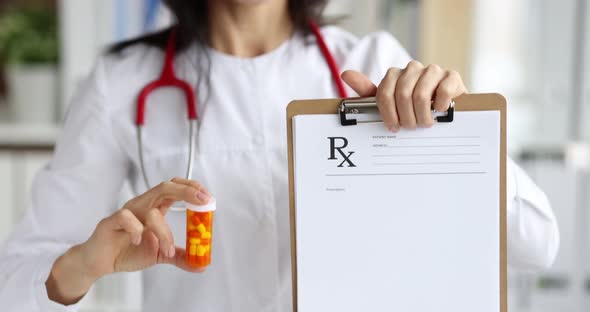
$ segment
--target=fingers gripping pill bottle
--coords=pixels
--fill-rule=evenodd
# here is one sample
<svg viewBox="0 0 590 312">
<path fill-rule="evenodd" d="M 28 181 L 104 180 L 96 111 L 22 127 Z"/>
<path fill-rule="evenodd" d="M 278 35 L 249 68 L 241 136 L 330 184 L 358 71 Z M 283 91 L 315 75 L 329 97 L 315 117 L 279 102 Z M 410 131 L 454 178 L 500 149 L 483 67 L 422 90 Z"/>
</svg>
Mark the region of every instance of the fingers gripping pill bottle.
<svg viewBox="0 0 590 312">
<path fill-rule="evenodd" d="M 211 248 L 212 234 L 213 216 L 216 209 L 216 200 L 212 197 L 207 204 L 198 206 L 187 203 L 186 216 L 186 261 L 189 266 L 199 268 L 206 268 L 211 262 Z"/>
</svg>

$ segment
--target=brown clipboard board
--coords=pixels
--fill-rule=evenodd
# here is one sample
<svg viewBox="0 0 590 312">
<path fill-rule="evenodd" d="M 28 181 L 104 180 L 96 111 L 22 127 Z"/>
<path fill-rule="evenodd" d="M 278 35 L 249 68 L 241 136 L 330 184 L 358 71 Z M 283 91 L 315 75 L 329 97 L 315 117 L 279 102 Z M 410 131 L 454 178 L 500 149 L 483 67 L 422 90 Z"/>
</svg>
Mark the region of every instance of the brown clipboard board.
<svg viewBox="0 0 590 312">
<path fill-rule="evenodd" d="M 502 95 L 495 93 L 485 94 L 466 94 L 454 99 L 455 104 L 454 111 L 500 111 L 500 195 L 500 242 L 500 271 L 500 308 L 500 312 L 507 312 L 507 237 L 506 192 L 506 100 Z M 297 262 L 295 210 L 294 171 L 292 119 L 295 115 L 337 114 L 343 99 L 320 99 L 318 100 L 297 100 L 290 102 L 287 108 L 287 131 L 288 153 L 289 192 L 290 220 L 290 231 L 293 301 L 293 311 L 297 312 Z"/>
</svg>

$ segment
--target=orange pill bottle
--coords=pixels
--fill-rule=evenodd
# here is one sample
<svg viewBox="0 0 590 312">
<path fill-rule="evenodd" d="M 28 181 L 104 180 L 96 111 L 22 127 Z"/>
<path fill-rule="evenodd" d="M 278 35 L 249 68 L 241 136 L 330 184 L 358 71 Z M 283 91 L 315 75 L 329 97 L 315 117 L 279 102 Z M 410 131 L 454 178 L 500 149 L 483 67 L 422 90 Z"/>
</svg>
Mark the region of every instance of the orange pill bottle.
<svg viewBox="0 0 590 312">
<path fill-rule="evenodd" d="M 186 216 L 186 261 L 189 266 L 199 268 L 206 268 L 211 262 L 211 247 L 213 228 L 213 216 L 216 209 L 216 202 L 214 198 L 211 198 L 207 204 L 198 206 L 187 203 Z"/>
</svg>

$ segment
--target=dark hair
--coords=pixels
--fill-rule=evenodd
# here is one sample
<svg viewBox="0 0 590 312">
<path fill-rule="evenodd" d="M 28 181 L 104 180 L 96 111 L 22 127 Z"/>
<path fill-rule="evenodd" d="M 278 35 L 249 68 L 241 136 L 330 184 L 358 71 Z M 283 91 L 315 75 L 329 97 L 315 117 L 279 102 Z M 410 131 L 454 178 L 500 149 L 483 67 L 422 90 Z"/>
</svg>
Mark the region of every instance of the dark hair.
<svg viewBox="0 0 590 312">
<path fill-rule="evenodd" d="M 208 0 L 164 0 L 165 5 L 168 7 L 176 18 L 176 24 L 164 30 L 126 41 L 118 43 L 109 48 L 109 52 L 116 53 L 121 51 L 130 46 L 137 44 L 145 44 L 158 47 L 164 49 L 166 45 L 171 29 L 175 27 L 177 32 L 176 49 L 180 51 L 186 49 L 191 43 L 196 42 L 206 43 L 208 39 Z M 295 28 L 306 33 L 310 31 L 308 25 L 308 20 L 311 20 L 321 25 L 323 21 L 322 17 L 323 11 L 328 0 L 288 0 L 289 12 L 295 26 Z"/>
</svg>

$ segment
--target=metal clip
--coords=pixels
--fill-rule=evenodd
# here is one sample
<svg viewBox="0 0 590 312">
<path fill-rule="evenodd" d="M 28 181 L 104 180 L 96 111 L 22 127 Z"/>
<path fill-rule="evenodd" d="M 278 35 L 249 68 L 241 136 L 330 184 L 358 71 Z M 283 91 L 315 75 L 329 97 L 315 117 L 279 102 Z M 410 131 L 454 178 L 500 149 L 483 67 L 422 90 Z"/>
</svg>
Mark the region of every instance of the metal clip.
<svg viewBox="0 0 590 312">
<path fill-rule="evenodd" d="M 360 98 L 344 99 L 338 108 L 338 112 L 340 116 L 341 125 L 345 126 L 356 125 L 359 123 L 365 123 L 382 122 L 382 120 L 359 121 L 353 118 L 349 119 L 347 118 L 347 114 L 358 114 L 363 113 L 378 112 L 377 104 L 375 97 L 366 97 L 364 98 Z M 452 122 L 454 118 L 455 103 L 453 100 L 450 104 L 449 109 L 445 112 L 439 112 L 432 110 L 433 117 L 438 122 L 443 122 L 445 123 Z M 444 115 L 437 115 L 440 113 L 444 113 Z"/>
</svg>

